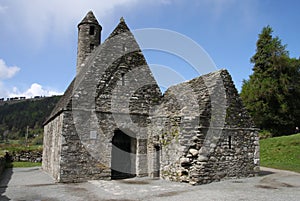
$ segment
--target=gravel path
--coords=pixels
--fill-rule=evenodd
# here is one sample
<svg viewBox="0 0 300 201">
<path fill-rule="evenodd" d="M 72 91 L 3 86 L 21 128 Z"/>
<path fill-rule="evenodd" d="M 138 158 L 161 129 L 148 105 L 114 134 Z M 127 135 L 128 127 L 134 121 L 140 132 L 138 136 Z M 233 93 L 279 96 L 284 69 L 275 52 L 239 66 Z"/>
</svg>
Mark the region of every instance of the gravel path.
<svg viewBox="0 0 300 201">
<path fill-rule="evenodd" d="M 141 200 L 149 200 L 153 201 L 157 200 L 174 201 L 200 201 L 198 200 L 217 201 L 232 201 L 236 200 L 243 201 L 249 200 L 253 201 L 258 200 L 269 201 L 300 201 L 300 174 L 287 171 L 276 170 L 267 168 L 262 168 L 261 176 L 244 179 L 235 179 L 212 183 L 207 185 L 193 186 L 183 183 L 170 182 L 162 180 L 155 180 L 148 178 L 136 178 L 124 180 L 104 181 L 91 181 L 83 183 L 73 184 L 58 184 L 53 181 L 51 177 L 44 172 L 39 168 L 15 168 L 13 169 L 6 169 L 5 173 L 2 175 L 0 185 L 1 201 L 11 200 L 18 201 L 99 201 L 118 201 Z"/>
</svg>

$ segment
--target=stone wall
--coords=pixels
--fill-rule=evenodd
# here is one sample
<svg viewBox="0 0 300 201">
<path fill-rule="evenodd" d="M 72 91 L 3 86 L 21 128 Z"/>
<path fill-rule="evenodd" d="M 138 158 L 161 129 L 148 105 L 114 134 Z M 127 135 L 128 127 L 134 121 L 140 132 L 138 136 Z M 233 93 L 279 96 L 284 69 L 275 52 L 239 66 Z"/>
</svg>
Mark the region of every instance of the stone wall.
<svg viewBox="0 0 300 201">
<path fill-rule="evenodd" d="M 151 127 L 149 131 L 148 149 L 153 151 L 149 155 L 149 169 L 150 175 L 157 171 L 157 156 L 159 153 L 160 176 L 165 179 L 175 181 L 188 182 L 192 184 L 202 184 L 230 177 L 244 177 L 253 176 L 259 165 L 259 150 L 257 130 L 254 128 L 253 123 L 243 106 L 229 74 L 226 70 L 221 70 L 216 72 L 196 78 L 188 82 L 177 85 L 169 88 L 162 99 L 162 103 L 157 111 L 156 115 L 151 117 Z M 154 147 L 161 147 L 158 152 Z"/>
<path fill-rule="evenodd" d="M 51 121 L 44 126 L 44 130 L 43 151 L 43 161 L 42 166 L 43 170 L 44 170 L 53 176 L 55 180 L 60 180 L 60 157 L 61 151 L 62 137 L 62 130 L 63 126 L 64 114 L 62 113 L 57 116 Z"/>
<path fill-rule="evenodd" d="M 203 184 L 215 181 L 219 181 L 224 178 L 233 177 L 249 177 L 255 175 L 255 168 L 258 164 L 254 164 L 257 136 L 257 131 L 254 129 L 239 129 L 231 129 L 215 130 L 212 132 L 222 132 L 221 136 L 216 142 L 209 142 L 209 148 L 211 149 L 208 154 L 204 149 L 197 149 L 196 144 L 201 144 L 200 142 L 205 140 L 201 134 L 193 138 L 194 144 L 192 144 L 187 152 L 182 153 L 183 155 L 164 167 L 162 167 L 162 178 L 174 181 L 188 182 L 192 184 Z M 167 151 L 163 159 L 167 158 L 171 153 Z M 164 150 L 168 148 L 163 148 Z"/>
<path fill-rule="evenodd" d="M 60 175 L 59 182 L 80 182 L 85 181 L 89 179 L 110 179 L 110 168 L 109 164 L 105 162 L 105 158 L 100 157 L 106 154 L 108 150 L 105 150 L 105 146 L 101 147 L 101 144 L 104 144 L 108 139 L 90 136 L 92 131 L 97 131 L 90 127 L 90 122 L 81 122 L 78 128 L 75 125 L 74 114 L 70 111 L 65 111 L 64 113 L 65 117 L 63 122 L 62 141 L 60 159 L 60 169 L 59 173 Z M 98 146 L 93 146 L 97 143 L 99 143 L 99 147 L 102 149 L 97 150 Z M 109 146 L 109 143 L 105 144 Z M 90 150 L 90 145 L 92 147 Z M 99 160 L 97 159 L 102 158 Z"/>
<path fill-rule="evenodd" d="M 12 160 L 12 161 L 17 162 L 42 162 L 42 151 L 36 151 L 38 150 L 30 151 L 32 150 L 27 151 L 23 150 L 24 151 L 14 152 L 11 154 Z"/>
</svg>

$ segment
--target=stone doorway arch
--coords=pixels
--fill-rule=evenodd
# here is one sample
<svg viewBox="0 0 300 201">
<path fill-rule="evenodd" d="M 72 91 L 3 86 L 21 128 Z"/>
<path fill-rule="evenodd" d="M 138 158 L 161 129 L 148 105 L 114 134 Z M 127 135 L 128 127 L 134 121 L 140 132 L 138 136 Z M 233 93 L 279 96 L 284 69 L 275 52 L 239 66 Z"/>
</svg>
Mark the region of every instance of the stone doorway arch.
<svg viewBox="0 0 300 201">
<path fill-rule="evenodd" d="M 112 139 L 112 143 L 111 164 L 111 179 L 120 179 L 131 178 L 136 176 L 136 150 L 137 144 L 136 139 L 135 137 L 131 135 L 127 135 L 126 133 L 119 129 L 118 129 L 114 131 L 114 135 Z"/>
</svg>

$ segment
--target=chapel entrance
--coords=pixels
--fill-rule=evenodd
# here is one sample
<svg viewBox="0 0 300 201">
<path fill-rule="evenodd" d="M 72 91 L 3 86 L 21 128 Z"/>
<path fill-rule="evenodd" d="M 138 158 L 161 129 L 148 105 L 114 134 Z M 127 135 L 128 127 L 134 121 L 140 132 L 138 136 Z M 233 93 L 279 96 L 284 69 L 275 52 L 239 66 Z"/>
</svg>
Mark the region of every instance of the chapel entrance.
<svg viewBox="0 0 300 201">
<path fill-rule="evenodd" d="M 111 166 L 111 179 L 120 179 L 131 178 L 136 176 L 136 170 L 135 166 L 136 162 L 136 138 L 132 136 L 130 136 L 120 130 L 116 130 L 113 137 L 112 142 Z"/>
</svg>

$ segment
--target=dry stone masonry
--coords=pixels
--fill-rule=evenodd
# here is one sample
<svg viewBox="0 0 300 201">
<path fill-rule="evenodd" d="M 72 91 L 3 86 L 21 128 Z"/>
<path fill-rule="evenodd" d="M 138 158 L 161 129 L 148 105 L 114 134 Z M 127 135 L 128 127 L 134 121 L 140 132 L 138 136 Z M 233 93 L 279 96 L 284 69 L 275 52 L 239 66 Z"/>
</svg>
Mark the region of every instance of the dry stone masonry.
<svg viewBox="0 0 300 201">
<path fill-rule="evenodd" d="M 21 150 L 23 151 L 13 152 L 11 155 L 11 160 L 15 162 L 42 162 L 42 151 L 40 150 L 33 150 L 35 151 L 29 150 Z"/>
<path fill-rule="evenodd" d="M 230 76 L 226 70 L 221 70 L 216 72 L 196 78 L 188 82 L 174 86 L 167 90 L 163 98 L 157 114 L 151 118 L 161 124 L 163 121 L 162 129 L 158 126 L 154 126 L 150 131 L 148 142 L 149 147 L 155 146 L 160 147 L 160 166 L 161 170 L 160 175 L 162 178 L 174 181 L 188 182 L 192 184 L 202 184 L 220 180 L 225 177 L 238 177 L 253 176 L 258 165 L 259 151 L 257 132 L 250 118 L 244 109 Z M 185 103 L 189 100 L 190 105 Z"/>
<path fill-rule="evenodd" d="M 106 180 L 148 176 L 194 184 L 203 184 L 231 177 L 247 177 L 255 175 L 259 167 L 259 148 L 257 132 L 249 116 L 244 108 L 230 76 L 226 70 L 220 70 L 171 87 L 166 92 L 162 94 L 142 53 L 133 35 L 130 31 L 123 18 L 107 39 L 100 45 L 100 38 L 102 28 L 92 12 L 89 12 L 78 26 L 78 47 L 77 74 L 45 123 L 44 132 L 43 169 L 52 175 L 57 182 L 80 182 L 92 179 L 102 179 Z"/>
</svg>

